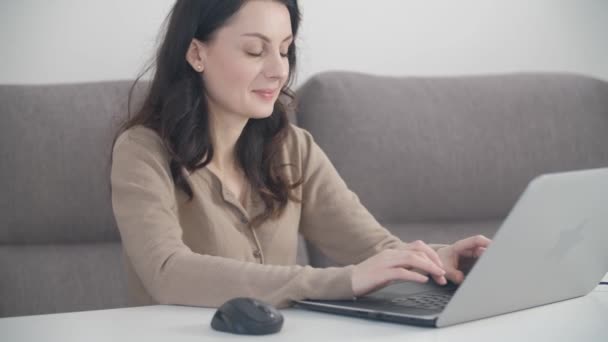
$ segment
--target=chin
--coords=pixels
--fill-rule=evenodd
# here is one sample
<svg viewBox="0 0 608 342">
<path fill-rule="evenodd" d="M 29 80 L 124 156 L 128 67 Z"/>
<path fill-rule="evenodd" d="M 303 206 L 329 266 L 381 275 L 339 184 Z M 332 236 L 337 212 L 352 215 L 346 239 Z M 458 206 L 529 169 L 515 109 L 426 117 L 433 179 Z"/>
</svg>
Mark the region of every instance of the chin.
<svg viewBox="0 0 608 342">
<path fill-rule="evenodd" d="M 256 108 L 252 108 L 252 110 L 248 112 L 250 113 L 250 118 L 255 119 L 263 119 L 271 116 L 274 109 L 274 107 L 268 108 L 262 108 L 258 107 Z"/>
</svg>

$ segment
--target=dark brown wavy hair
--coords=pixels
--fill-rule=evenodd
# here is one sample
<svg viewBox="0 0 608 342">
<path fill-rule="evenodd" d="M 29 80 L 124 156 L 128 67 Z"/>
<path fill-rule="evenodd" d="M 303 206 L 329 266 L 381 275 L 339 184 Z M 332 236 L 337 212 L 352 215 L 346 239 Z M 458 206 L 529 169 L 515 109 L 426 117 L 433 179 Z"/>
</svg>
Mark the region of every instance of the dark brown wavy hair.
<svg viewBox="0 0 608 342">
<path fill-rule="evenodd" d="M 152 63 L 135 81 L 129 93 L 129 108 L 132 101 L 134 88 L 145 73 L 154 66 L 154 76 L 142 104 L 132 118 L 130 114 L 120 133 L 139 124 L 151 129 L 160 136 L 170 156 L 170 169 L 175 186 L 186 193 L 190 201 L 193 197 L 192 189 L 181 169 L 193 172 L 206 166 L 213 158 L 214 150 L 210 136 L 209 115 L 205 94 L 205 85 L 200 74 L 193 69 L 185 57 L 192 39 L 208 42 L 214 38 L 214 32 L 239 10 L 247 0 L 178 0 L 167 17 L 165 35 Z M 257 226 L 268 219 L 280 217 L 289 200 L 300 201 L 291 192 L 302 183 L 302 179 L 291 184 L 284 171 L 289 165 L 280 163 L 279 152 L 285 141 L 289 124 L 287 113 L 294 99 L 294 93 L 290 89 L 296 64 L 296 52 L 295 39 L 300 21 L 300 14 L 297 0 L 275 0 L 285 5 L 289 12 L 294 41 L 288 49 L 289 73 L 288 78 L 270 116 L 262 119 L 249 119 L 235 146 L 235 159 L 244 172 L 253 189 L 257 189 L 266 207 L 265 211 L 252 220 L 252 226 Z"/>
</svg>

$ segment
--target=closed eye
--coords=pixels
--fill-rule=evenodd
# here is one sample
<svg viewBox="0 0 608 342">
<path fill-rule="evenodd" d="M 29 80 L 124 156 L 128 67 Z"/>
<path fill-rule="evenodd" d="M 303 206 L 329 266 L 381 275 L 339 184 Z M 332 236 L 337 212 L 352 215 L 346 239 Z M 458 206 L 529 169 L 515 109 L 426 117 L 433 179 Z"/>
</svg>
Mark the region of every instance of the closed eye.
<svg viewBox="0 0 608 342">
<path fill-rule="evenodd" d="M 261 57 L 263 53 L 257 53 L 247 52 L 247 55 L 254 57 Z M 282 58 L 287 58 L 288 56 L 288 54 L 284 54 L 282 53 L 280 54 Z"/>
</svg>

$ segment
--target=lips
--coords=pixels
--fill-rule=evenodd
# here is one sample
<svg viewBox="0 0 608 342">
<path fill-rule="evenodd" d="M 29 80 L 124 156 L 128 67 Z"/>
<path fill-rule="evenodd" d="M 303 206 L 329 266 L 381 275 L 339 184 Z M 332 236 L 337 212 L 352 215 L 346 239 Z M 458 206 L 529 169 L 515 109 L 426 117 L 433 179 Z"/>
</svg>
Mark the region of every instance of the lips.
<svg viewBox="0 0 608 342">
<path fill-rule="evenodd" d="M 253 90 L 254 93 L 262 98 L 262 99 L 269 100 L 273 99 L 277 92 L 277 89 L 259 89 L 257 90 Z"/>
</svg>

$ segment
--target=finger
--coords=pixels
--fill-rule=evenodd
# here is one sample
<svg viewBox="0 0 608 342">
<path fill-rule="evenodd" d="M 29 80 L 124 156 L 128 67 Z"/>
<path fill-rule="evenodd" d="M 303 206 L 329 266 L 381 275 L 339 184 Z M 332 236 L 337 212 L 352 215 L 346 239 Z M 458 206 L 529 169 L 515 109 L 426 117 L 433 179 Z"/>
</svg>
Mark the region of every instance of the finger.
<svg viewBox="0 0 608 342">
<path fill-rule="evenodd" d="M 475 257 L 479 258 L 486 250 L 488 248 L 484 247 L 479 247 L 475 249 Z"/>
<path fill-rule="evenodd" d="M 440 267 L 430 260 L 426 254 L 419 252 L 411 252 L 404 258 L 403 263 L 399 266 L 409 269 L 413 268 L 418 269 L 424 272 L 432 275 L 441 276 L 445 275 L 444 269 Z"/>
<path fill-rule="evenodd" d="M 411 281 L 421 283 L 425 283 L 429 280 L 428 276 L 412 271 L 401 268 L 394 268 L 389 270 L 389 272 L 387 275 L 387 281 L 401 280 L 406 281 Z"/>
<path fill-rule="evenodd" d="M 486 249 L 485 247 L 473 247 L 475 248 L 468 249 L 460 252 L 459 255 L 460 256 L 473 258 L 477 258 L 481 256 Z"/>
<path fill-rule="evenodd" d="M 445 276 L 437 276 L 433 275 L 432 277 L 435 282 L 440 285 L 445 285 L 447 284 L 447 280 Z"/>
<path fill-rule="evenodd" d="M 487 248 L 492 241 L 486 237 L 482 235 L 473 236 L 456 242 L 453 245 L 454 250 L 461 256 L 466 250 L 470 250 L 479 247 L 483 247 Z"/>
<path fill-rule="evenodd" d="M 442 285 L 443 285 L 447 284 L 447 280 L 445 277 L 445 275 L 442 276 L 434 275 L 431 274 L 431 276 L 436 283 Z M 428 273 L 420 269 L 416 268 L 413 268 L 409 271 L 417 272 L 424 275 L 429 275 Z"/>
<path fill-rule="evenodd" d="M 461 284 L 464 279 L 464 273 L 456 269 L 450 269 L 448 270 L 447 271 L 445 277 L 449 280 L 457 284 Z"/>
<path fill-rule="evenodd" d="M 427 244 L 420 240 L 417 240 L 407 245 L 413 250 L 415 250 L 420 251 L 424 253 L 435 263 L 440 267 L 443 268 L 444 266 L 439 256 L 435 250 Z"/>
<path fill-rule="evenodd" d="M 458 256 L 463 257 L 467 257 L 471 258 L 475 257 L 476 249 L 478 248 L 470 248 L 472 249 L 467 249 L 458 251 L 457 254 Z"/>
</svg>

